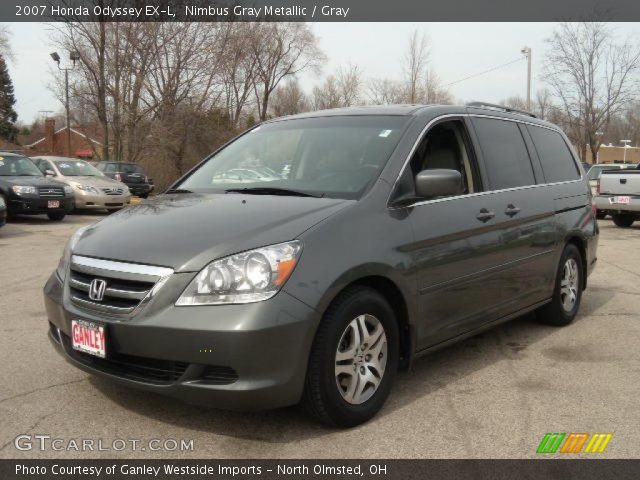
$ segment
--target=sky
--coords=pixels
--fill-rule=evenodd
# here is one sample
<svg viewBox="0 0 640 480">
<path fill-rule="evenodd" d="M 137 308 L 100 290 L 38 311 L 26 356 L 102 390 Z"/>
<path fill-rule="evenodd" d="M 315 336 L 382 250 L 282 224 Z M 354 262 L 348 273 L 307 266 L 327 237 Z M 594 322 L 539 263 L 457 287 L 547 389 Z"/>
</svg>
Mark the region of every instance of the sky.
<svg viewBox="0 0 640 480">
<path fill-rule="evenodd" d="M 410 35 L 416 30 L 426 33 L 430 40 L 430 66 L 437 74 L 443 84 L 448 84 L 520 58 L 522 60 L 495 71 L 451 85 L 449 90 L 458 102 L 479 100 L 496 103 L 510 96 L 526 96 L 526 62 L 520 51 L 525 45 L 532 49 L 533 92 L 545 86 L 542 68 L 547 46 L 546 41 L 556 25 L 552 23 L 312 23 L 311 27 L 318 38 L 320 46 L 328 58 L 321 75 L 303 74 L 300 78 L 303 88 L 308 92 L 326 76 L 341 66 L 357 64 L 367 78 L 402 78 L 403 62 Z M 39 111 L 46 110 L 60 112 L 63 106 L 48 89 L 55 75 L 61 75 L 48 55 L 54 50 L 50 40 L 51 27 L 43 23 L 9 23 L 15 60 L 9 66 L 17 100 L 16 108 L 21 122 L 29 124 L 40 117 Z M 630 37 L 640 46 L 640 23 L 611 24 L 611 28 L 620 39 Z"/>
</svg>

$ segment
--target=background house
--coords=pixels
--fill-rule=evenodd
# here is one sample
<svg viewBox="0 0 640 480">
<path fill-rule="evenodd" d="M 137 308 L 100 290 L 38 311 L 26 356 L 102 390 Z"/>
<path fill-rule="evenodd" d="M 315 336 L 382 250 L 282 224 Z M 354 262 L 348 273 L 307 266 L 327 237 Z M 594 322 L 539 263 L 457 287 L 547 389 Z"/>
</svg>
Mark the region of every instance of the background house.
<svg viewBox="0 0 640 480">
<path fill-rule="evenodd" d="M 96 152 L 100 150 L 102 146 L 99 133 L 96 129 L 89 127 L 71 127 L 71 147 L 69 152 L 67 149 L 67 130 L 69 127 L 65 126 L 56 130 L 54 119 L 46 119 L 44 122 L 44 127 L 33 132 L 27 137 L 22 139 L 23 149 L 27 155 L 44 155 L 65 156 L 92 160 L 98 158 Z"/>
</svg>

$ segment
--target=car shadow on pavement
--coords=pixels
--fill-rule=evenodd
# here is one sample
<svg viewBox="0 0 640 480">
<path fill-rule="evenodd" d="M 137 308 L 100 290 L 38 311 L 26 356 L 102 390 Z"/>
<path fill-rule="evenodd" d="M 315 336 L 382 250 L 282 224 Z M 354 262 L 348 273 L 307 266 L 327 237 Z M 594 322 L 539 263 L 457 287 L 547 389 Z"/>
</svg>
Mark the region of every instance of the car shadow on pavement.
<svg viewBox="0 0 640 480">
<path fill-rule="evenodd" d="M 297 406 L 262 412 L 234 412 L 186 404 L 174 399 L 143 391 L 128 388 L 98 377 L 92 377 L 90 381 L 103 395 L 120 406 L 143 416 L 184 429 L 188 429 L 241 439 L 276 443 L 289 443 L 336 433 L 336 429 L 328 428 L 312 420 Z M 534 314 L 528 314 L 480 334 L 416 360 L 410 372 L 401 372 L 396 379 L 391 395 L 382 411 L 369 424 L 380 420 L 399 409 L 432 394 L 452 382 L 456 382 L 494 363 L 506 359 L 517 360 L 526 355 L 528 347 L 560 330 L 556 328 L 538 323 Z M 564 328 L 580 328 L 579 324 L 587 315 L 600 308 L 610 300 L 609 292 L 593 289 L 583 300 L 580 312 L 573 325 Z"/>
</svg>

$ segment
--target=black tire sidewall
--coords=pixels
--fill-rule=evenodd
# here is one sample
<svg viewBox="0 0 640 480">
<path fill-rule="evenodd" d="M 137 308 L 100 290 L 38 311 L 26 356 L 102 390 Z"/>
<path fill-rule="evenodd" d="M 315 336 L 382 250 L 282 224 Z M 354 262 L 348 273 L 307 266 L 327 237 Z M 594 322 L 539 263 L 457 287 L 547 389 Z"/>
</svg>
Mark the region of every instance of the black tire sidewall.
<svg viewBox="0 0 640 480">
<path fill-rule="evenodd" d="M 327 413 L 333 422 L 341 426 L 352 426 L 365 422 L 376 414 L 384 404 L 389 393 L 398 367 L 399 351 L 399 331 L 394 312 L 382 296 L 372 290 L 359 290 L 342 301 L 336 310 L 332 311 L 329 317 L 324 320 L 328 322 L 322 347 L 322 360 L 320 384 L 321 388 L 320 394 Z M 364 314 L 374 315 L 383 325 L 387 339 L 387 362 L 381 383 L 372 398 L 359 405 L 349 404 L 341 395 L 336 384 L 335 373 L 335 353 L 342 335 L 350 322 L 357 317 Z"/>
<path fill-rule="evenodd" d="M 635 219 L 632 215 L 626 214 L 613 214 L 612 217 L 614 224 L 619 227 L 624 228 L 628 228 L 634 223 Z"/>
</svg>

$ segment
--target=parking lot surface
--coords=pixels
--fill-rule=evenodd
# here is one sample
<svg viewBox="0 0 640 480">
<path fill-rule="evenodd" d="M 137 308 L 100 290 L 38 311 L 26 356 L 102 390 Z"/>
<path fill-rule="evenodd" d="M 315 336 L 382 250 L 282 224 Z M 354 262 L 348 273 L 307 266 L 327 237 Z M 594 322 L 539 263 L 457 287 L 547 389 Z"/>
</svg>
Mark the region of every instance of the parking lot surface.
<svg viewBox="0 0 640 480">
<path fill-rule="evenodd" d="M 49 222 L 46 217 L 20 218 L 0 229 L 0 355 L 3 372 L 0 378 L 0 458 L 125 458 L 130 457 L 173 458 L 520 458 L 535 457 L 538 444 L 546 432 L 588 432 L 614 433 L 603 457 L 640 457 L 640 341 L 640 222 L 630 230 L 617 228 L 608 220 L 602 221 L 598 265 L 589 282 L 577 320 L 565 329 L 538 325 L 530 314 L 417 361 L 412 372 L 400 374 L 386 406 L 372 422 L 350 430 L 336 430 L 314 423 L 294 407 L 269 412 L 245 414 L 195 407 L 149 393 L 132 390 L 92 377 L 68 364 L 54 351 L 47 338 L 47 323 L 40 289 L 57 264 L 65 242 L 77 227 L 99 220 L 100 216 L 70 215 L 61 223 Z M 76 450 L 72 441 L 99 440 L 111 448 L 115 439 L 139 439 L 143 448 L 150 439 L 194 440 L 192 451 L 112 450 Z M 64 440 L 59 450 L 17 450 L 13 440 L 20 434 L 45 435 Z"/>
</svg>

